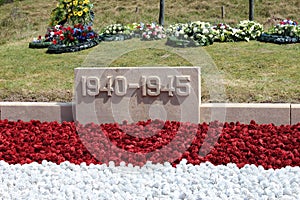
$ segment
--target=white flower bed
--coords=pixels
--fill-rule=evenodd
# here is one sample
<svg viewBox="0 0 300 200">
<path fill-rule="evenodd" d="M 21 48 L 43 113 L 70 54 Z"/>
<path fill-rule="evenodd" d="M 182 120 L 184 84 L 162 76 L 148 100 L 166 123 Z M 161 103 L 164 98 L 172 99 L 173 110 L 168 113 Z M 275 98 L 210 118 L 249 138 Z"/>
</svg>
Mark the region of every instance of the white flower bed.
<svg viewBox="0 0 300 200">
<path fill-rule="evenodd" d="M 277 170 L 265 170 L 261 167 L 257 167 L 253 165 L 247 165 L 240 169 L 233 164 L 214 166 L 210 163 L 204 163 L 198 166 L 186 165 L 184 160 L 175 168 L 171 167 L 169 163 L 154 165 L 148 162 L 143 168 L 128 166 L 115 167 L 111 162 L 109 166 L 103 165 L 94 165 L 86 166 L 85 163 L 78 165 L 72 164 L 65 162 L 60 165 L 45 161 L 41 164 L 34 163 L 23 165 L 10 165 L 3 161 L 0 161 L 0 199 L 119 199 L 198 199 L 250 199 L 300 199 L 300 167 L 288 167 Z"/>
</svg>

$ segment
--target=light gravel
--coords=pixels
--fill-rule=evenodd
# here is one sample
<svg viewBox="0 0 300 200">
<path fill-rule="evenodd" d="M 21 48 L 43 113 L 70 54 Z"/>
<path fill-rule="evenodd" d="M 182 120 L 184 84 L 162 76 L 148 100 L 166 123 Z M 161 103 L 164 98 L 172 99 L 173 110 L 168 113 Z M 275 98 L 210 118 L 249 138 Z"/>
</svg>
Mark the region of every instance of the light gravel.
<svg viewBox="0 0 300 200">
<path fill-rule="evenodd" d="M 265 170 L 262 166 L 246 165 L 240 169 L 234 164 L 223 165 L 215 166 L 208 162 L 195 166 L 186 164 L 186 160 L 184 160 L 174 169 L 169 163 L 161 164 L 153 164 L 149 162 L 142 167 L 127 166 L 123 163 L 116 167 L 112 161 L 108 165 L 94 165 L 92 164 L 88 166 L 84 163 L 77 165 L 65 162 L 58 165 L 51 162 L 43 161 L 42 164 L 34 163 L 22 165 L 18 164 L 14 165 L 10 165 L 4 161 L 0 161 L 0 199 L 79 199 L 115 199 L 119 200 L 124 199 L 128 200 L 131 199 L 186 199 L 190 200 L 197 199 L 225 199 L 240 200 L 261 199 L 265 200 L 280 199 L 285 200 L 300 199 L 300 167 L 289 167 L 273 170 L 274 169 Z"/>
</svg>

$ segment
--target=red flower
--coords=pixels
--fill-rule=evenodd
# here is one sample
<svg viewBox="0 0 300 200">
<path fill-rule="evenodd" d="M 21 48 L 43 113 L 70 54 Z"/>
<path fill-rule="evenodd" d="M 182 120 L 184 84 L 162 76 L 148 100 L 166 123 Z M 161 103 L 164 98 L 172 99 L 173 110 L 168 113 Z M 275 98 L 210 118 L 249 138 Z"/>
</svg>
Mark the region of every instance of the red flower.
<svg viewBox="0 0 300 200">
<path fill-rule="evenodd" d="M 299 150 L 300 142 L 300 123 L 296 125 L 276 126 L 272 124 L 266 125 L 259 125 L 252 121 L 249 125 L 237 123 L 228 123 L 222 124 L 217 122 L 198 124 L 171 122 L 151 121 L 139 122 L 135 124 L 129 124 L 125 122 L 122 124 L 107 124 L 101 125 L 93 124 L 89 124 L 85 126 L 71 122 L 65 122 L 61 123 L 53 122 L 48 122 L 42 123 L 39 121 L 21 122 L 23 121 L 13 122 L 6 120 L 0 120 L 0 159 L 12 164 L 18 163 L 23 164 L 35 161 L 40 163 L 44 160 L 52 161 L 58 164 L 66 160 L 78 164 L 82 162 L 97 164 L 108 160 L 114 160 L 118 163 L 123 160 L 141 165 L 145 163 L 147 159 L 158 162 L 166 160 L 174 155 L 176 155 L 176 159 L 171 163 L 174 167 L 184 158 L 190 163 L 195 165 L 205 161 L 209 161 L 216 165 L 232 162 L 236 163 L 238 167 L 242 167 L 246 164 L 250 164 L 261 165 L 265 168 L 279 168 L 287 166 L 300 166 Z M 146 153 L 153 152 L 164 147 L 172 141 L 176 136 L 189 134 L 195 132 L 194 139 L 189 143 L 185 144 L 185 140 L 179 141 L 175 144 L 176 148 L 185 148 L 186 152 L 178 152 L 177 149 L 170 149 L 166 152 L 172 152 L 172 155 L 163 151 L 148 158 L 144 156 Z M 121 149 L 135 154 L 132 155 L 119 155 L 117 149 Z M 77 131 L 81 133 L 79 138 Z M 201 155 L 206 151 L 207 155 Z M 87 150 L 93 150 L 91 153 Z M 107 144 L 106 137 L 109 141 Z"/>
<path fill-rule="evenodd" d="M 55 45 L 57 44 L 57 41 L 55 39 L 51 42 Z"/>
</svg>

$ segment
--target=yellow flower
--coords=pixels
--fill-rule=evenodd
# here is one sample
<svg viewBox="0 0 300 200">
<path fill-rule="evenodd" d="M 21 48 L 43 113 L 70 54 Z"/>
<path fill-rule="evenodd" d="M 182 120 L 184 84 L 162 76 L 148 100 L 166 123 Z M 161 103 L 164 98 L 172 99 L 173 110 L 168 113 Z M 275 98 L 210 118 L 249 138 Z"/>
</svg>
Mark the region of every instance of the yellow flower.
<svg viewBox="0 0 300 200">
<path fill-rule="evenodd" d="M 76 11 L 73 12 L 74 16 L 75 16 L 79 13 Z"/>
<path fill-rule="evenodd" d="M 78 14 L 78 16 L 82 16 L 83 12 L 81 11 L 79 11 Z"/>
<path fill-rule="evenodd" d="M 83 10 L 86 14 L 89 10 L 86 6 Z"/>
<path fill-rule="evenodd" d="M 73 0 L 73 5 L 76 6 L 78 5 L 78 1 L 76 0 L 74 2 Z"/>
<path fill-rule="evenodd" d="M 89 0 L 84 0 L 83 3 L 84 4 L 88 4 L 89 2 Z"/>
<path fill-rule="evenodd" d="M 83 2 L 81 1 L 79 1 L 80 6 Z"/>
</svg>

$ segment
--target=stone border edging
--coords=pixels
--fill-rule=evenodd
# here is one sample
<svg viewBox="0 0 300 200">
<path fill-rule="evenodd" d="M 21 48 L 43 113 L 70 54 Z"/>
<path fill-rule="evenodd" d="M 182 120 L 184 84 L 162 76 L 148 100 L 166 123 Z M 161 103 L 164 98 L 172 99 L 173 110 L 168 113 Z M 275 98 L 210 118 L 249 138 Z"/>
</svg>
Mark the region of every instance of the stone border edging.
<svg viewBox="0 0 300 200">
<path fill-rule="evenodd" d="M 218 112 L 222 113 L 226 112 L 226 116 L 225 121 L 232 122 L 240 121 L 242 123 L 248 123 L 252 120 L 254 120 L 259 124 L 267 124 L 272 123 L 276 125 L 286 125 L 300 123 L 300 104 L 281 103 L 277 104 L 265 103 L 204 103 L 200 105 L 200 118 L 201 122 L 209 122 L 213 120 L 218 120 Z M 50 102 L 0 102 L 0 120 L 6 119 L 14 121 L 19 119 L 25 121 L 35 120 L 46 121 L 56 121 L 60 122 L 65 121 L 73 121 L 72 101 L 68 103 Z M 213 118 L 210 114 L 213 113 Z"/>
</svg>

